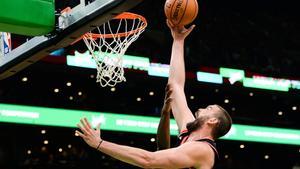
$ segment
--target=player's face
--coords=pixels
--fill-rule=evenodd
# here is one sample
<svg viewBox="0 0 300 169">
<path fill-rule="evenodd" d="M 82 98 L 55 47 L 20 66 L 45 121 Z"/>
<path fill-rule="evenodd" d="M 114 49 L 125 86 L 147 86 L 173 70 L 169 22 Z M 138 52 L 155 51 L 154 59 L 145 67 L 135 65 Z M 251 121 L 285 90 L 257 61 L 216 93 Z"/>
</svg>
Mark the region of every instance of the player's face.
<svg viewBox="0 0 300 169">
<path fill-rule="evenodd" d="M 217 105 L 210 105 L 205 108 L 201 108 L 196 111 L 195 114 L 195 120 L 191 122 L 187 123 L 187 129 L 191 132 L 192 132 L 200 128 L 207 122 L 211 119 L 215 119 L 216 113 L 220 113 L 219 108 Z"/>
<path fill-rule="evenodd" d="M 216 114 L 214 113 L 218 113 L 219 111 L 219 107 L 216 105 L 209 105 L 205 108 L 200 108 L 195 112 L 195 116 L 196 120 L 198 118 L 208 117 L 212 117 Z"/>
</svg>

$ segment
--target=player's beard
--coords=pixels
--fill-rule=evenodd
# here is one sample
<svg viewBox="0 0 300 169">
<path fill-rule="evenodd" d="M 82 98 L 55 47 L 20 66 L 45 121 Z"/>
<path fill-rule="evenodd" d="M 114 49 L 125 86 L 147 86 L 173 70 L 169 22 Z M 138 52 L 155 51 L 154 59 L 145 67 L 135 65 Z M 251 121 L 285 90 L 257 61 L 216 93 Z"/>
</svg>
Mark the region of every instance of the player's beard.
<svg viewBox="0 0 300 169">
<path fill-rule="evenodd" d="M 187 123 L 186 127 L 187 127 L 188 132 L 190 133 L 202 127 L 205 122 L 208 118 L 209 117 L 198 117 L 198 118 L 191 122 Z"/>
</svg>

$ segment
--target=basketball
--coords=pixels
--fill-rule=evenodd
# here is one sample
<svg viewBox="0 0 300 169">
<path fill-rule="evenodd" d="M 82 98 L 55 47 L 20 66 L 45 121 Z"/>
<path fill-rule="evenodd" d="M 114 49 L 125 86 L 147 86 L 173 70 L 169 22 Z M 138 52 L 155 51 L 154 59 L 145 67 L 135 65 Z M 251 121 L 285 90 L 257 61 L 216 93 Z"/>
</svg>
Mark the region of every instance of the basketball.
<svg viewBox="0 0 300 169">
<path fill-rule="evenodd" d="M 172 24 L 176 26 L 180 26 L 189 24 L 194 21 L 194 20 L 197 16 L 198 12 L 198 5 L 197 0 L 166 0 L 164 8 L 165 14 L 168 20 L 169 19 L 170 20 Z"/>
</svg>

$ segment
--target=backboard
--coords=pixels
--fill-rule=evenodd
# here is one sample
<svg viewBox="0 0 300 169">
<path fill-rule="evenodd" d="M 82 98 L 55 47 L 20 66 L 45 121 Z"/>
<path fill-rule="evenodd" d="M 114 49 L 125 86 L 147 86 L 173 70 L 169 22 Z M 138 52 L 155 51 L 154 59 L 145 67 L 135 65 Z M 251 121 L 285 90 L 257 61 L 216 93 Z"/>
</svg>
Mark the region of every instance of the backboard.
<svg viewBox="0 0 300 169">
<path fill-rule="evenodd" d="M 66 47 L 76 40 L 78 37 L 111 19 L 115 16 L 119 14 L 132 8 L 143 1 L 141 0 L 95 0 L 86 4 L 86 0 L 81 0 L 81 3 L 77 6 L 68 11 L 66 15 L 60 16 L 57 20 L 57 29 L 50 34 L 45 35 L 41 36 L 37 36 L 30 39 L 26 42 L 14 49 L 4 57 L 0 58 L 0 80 L 8 77 L 18 72 L 27 67 L 46 56 L 57 49 L 61 48 Z"/>
</svg>

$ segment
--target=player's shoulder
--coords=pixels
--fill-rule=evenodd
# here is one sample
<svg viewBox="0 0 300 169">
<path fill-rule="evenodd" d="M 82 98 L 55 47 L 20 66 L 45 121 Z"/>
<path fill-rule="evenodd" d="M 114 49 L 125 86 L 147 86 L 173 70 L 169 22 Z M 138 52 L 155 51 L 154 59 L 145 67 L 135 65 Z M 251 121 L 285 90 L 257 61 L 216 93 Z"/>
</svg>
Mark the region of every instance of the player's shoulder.
<svg viewBox="0 0 300 169">
<path fill-rule="evenodd" d="M 191 142 L 187 142 L 179 146 L 180 147 L 184 149 L 190 153 L 191 153 L 196 156 L 205 157 L 209 157 L 207 158 L 213 157 L 214 153 L 212 149 L 208 143 L 207 142 L 193 141 L 189 141 Z"/>
<path fill-rule="evenodd" d="M 189 141 L 191 142 L 187 142 L 179 146 L 183 153 L 187 154 L 189 157 L 195 161 L 195 166 L 209 166 L 213 166 L 214 162 L 214 153 L 212 149 L 209 145 L 209 144 L 205 142 L 193 141 Z M 195 167 L 197 168 L 199 167 Z"/>
</svg>

